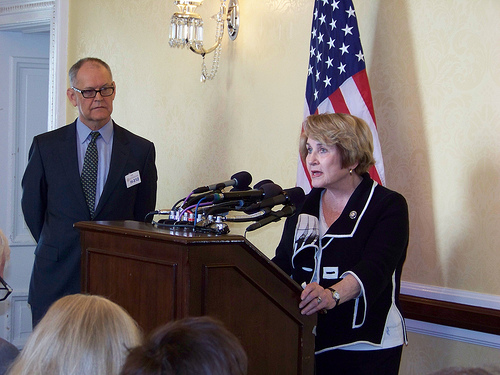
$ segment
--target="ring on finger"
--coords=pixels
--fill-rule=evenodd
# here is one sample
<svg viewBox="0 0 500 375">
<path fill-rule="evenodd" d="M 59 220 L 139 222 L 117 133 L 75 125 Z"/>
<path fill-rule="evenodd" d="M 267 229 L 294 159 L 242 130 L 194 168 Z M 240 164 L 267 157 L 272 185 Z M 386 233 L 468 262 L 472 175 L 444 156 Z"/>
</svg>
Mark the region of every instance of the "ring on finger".
<svg viewBox="0 0 500 375">
<path fill-rule="evenodd" d="M 320 304 L 322 300 L 321 297 L 317 297 L 317 301 L 318 305 Z"/>
</svg>

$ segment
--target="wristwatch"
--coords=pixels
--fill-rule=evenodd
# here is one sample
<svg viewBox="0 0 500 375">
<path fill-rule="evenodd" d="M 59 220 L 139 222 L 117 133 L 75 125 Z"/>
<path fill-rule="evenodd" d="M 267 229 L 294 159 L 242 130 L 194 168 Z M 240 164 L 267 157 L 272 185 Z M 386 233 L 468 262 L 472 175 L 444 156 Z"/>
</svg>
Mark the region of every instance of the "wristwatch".
<svg viewBox="0 0 500 375">
<path fill-rule="evenodd" d="M 339 303 L 340 299 L 340 295 L 339 294 L 336 290 L 331 287 L 326 288 L 331 291 L 332 295 L 333 300 L 334 298 L 336 308 Z"/>
</svg>

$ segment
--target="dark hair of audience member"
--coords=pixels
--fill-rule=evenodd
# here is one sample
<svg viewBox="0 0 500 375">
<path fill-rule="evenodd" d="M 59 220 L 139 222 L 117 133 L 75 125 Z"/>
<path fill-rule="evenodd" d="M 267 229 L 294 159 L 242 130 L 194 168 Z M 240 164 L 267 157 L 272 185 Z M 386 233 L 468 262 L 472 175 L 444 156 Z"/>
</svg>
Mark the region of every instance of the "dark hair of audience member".
<svg viewBox="0 0 500 375">
<path fill-rule="evenodd" d="M 247 356 L 238 339 L 223 326 L 221 322 L 206 316 L 202 317 L 191 317 L 171 322 L 155 330 L 142 345 L 131 350 L 120 375 L 247 375 Z"/>
</svg>

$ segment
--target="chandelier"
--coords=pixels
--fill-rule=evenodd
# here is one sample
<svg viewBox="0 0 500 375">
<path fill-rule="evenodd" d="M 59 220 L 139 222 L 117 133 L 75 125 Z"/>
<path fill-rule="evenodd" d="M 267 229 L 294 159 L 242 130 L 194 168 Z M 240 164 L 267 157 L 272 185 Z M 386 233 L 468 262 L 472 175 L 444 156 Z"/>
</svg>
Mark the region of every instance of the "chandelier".
<svg viewBox="0 0 500 375">
<path fill-rule="evenodd" d="M 218 69 L 222 46 L 221 44 L 224 32 L 224 22 L 227 22 L 228 35 L 231 40 L 235 40 L 237 36 L 239 28 L 239 9 L 238 0 L 220 0 L 220 6 L 219 11 L 214 17 L 216 21 L 215 43 L 207 49 L 203 42 L 203 21 L 201 16 L 196 13 L 196 8 L 202 5 L 203 0 L 174 0 L 174 4 L 178 7 L 178 11 L 173 14 L 171 18 L 169 38 L 169 45 L 172 47 L 182 48 L 187 47 L 192 51 L 202 56 L 202 67 L 201 82 L 205 82 L 207 79 L 212 80 L 215 76 Z M 210 72 L 205 65 L 205 55 L 214 52 L 214 55 Z"/>
</svg>

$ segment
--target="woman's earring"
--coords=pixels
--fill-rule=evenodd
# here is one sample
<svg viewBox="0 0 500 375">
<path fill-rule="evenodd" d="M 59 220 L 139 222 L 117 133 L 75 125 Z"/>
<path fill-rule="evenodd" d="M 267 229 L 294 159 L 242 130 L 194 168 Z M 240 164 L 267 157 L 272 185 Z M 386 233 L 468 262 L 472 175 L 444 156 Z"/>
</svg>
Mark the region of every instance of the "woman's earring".
<svg viewBox="0 0 500 375">
<path fill-rule="evenodd" d="M 352 175 L 353 170 L 351 168 L 349 171 L 350 176 L 351 175 Z"/>
</svg>

